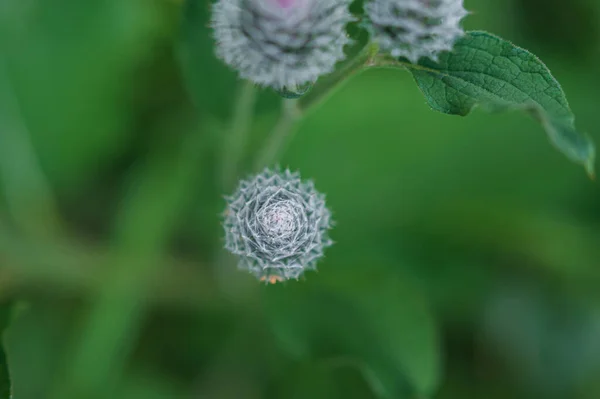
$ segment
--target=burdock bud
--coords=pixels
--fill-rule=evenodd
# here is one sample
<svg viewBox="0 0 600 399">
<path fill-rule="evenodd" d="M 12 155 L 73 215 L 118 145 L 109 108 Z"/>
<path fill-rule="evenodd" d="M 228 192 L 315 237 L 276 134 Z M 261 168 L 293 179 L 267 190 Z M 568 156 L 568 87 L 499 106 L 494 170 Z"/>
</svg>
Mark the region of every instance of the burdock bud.
<svg viewBox="0 0 600 399">
<path fill-rule="evenodd" d="M 345 57 L 343 48 L 349 41 L 344 28 L 352 19 L 348 7 L 351 0 L 221 0 L 213 5 L 212 25 L 217 43 L 217 55 L 227 64 L 238 71 L 240 76 L 260 85 L 272 87 L 276 90 L 295 89 L 315 82 L 318 77 L 333 71 L 335 64 Z"/>
<path fill-rule="evenodd" d="M 258 279 L 272 283 L 299 277 L 307 270 L 314 270 L 318 259 L 322 257 L 324 249 L 332 244 L 327 233 L 331 226 L 330 213 L 326 207 L 324 195 L 316 191 L 312 181 L 301 181 L 299 174 L 287 170 L 283 172 L 265 169 L 262 173 L 241 182 L 233 196 L 227 198 L 224 226 L 226 235 L 226 249 L 239 256 L 239 268 L 253 273 Z"/>
<path fill-rule="evenodd" d="M 389 52 L 394 57 L 404 57 L 414 63 L 418 62 L 420 58 L 425 57 L 437 61 L 439 54 L 444 51 L 450 51 L 458 38 L 464 35 L 464 31 L 460 25 L 461 20 L 468 14 L 463 5 L 463 0 L 372 0 L 364 7 L 370 21 L 373 37 L 383 51 Z"/>
</svg>

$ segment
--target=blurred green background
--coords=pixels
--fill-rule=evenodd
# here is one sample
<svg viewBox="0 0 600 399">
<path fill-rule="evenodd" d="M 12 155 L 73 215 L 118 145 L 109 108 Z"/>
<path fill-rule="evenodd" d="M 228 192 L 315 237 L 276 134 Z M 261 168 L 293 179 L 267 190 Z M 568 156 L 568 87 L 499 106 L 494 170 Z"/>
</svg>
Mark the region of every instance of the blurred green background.
<svg viewBox="0 0 600 399">
<path fill-rule="evenodd" d="M 234 74 L 215 58 L 208 22 L 210 6 L 207 0 L 0 0 L 0 274 L 1 324 L 10 324 L 3 336 L 15 399 L 84 398 L 401 398 L 413 399 L 600 398 L 600 189 L 579 166 L 570 163 L 550 145 L 538 123 L 520 113 L 488 114 L 477 110 L 466 119 L 431 112 L 408 72 L 387 70 L 369 71 L 353 79 L 304 120 L 280 162 L 310 178 L 327 197 L 335 218 L 334 241 L 318 269 L 301 281 L 267 286 L 239 271 L 223 251 L 220 217 L 229 188 L 220 183 L 220 172 L 230 153 L 230 115 L 240 85 Z M 466 28 L 491 31 L 539 55 L 566 90 L 579 127 L 600 141 L 600 0 L 466 0 Z M 277 117 L 280 99 L 274 92 L 262 90 L 238 178 L 251 172 L 251 161 Z"/>
</svg>

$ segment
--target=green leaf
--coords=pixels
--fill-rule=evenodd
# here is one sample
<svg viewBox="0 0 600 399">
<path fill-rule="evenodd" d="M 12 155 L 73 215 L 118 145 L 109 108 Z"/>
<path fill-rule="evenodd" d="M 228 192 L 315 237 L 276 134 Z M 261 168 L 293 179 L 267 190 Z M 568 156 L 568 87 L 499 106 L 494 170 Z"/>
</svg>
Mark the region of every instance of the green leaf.
<svg viewBox="0 0 600 399">
<path fill-rule="evenodd" d="M 522 109 L 533 115 L 544 127 L 552 143 L 570 159 L 584 166 L 590 176 L 594 177 L 595 147 L 589 136 L 576 130 L 573 115 L 561 86 L 551 74 L 549 70 L 535 55 L 500 38 L 485 32 L 469 32 L 455 43 L 454 51 L 440 55 L 439 63 L 429 60 L 422 61 L 417 65 L 407 65 L 432 109 L 445 113 L 465 116 L 477 105 L 492 111 L 512 109 Z"/>
<path fill-rule="evenodd" d="M 347 274 L 342 279 L 320 284 L 323 280 L 307 285 L 286 285 L 266 287 L 267 305 L 267 315 L 279 344 L 297 359 L 317 359 L 335 364 L 353 364 L 360 369 L 376 394 L 383 398 L 401 398 L 428 397 L 437 390 L 440 374 L 439 344 L 434 320 L 423 299 L 410 284 L 385 270 L 375 271 L 374 267 L 367 272 L 352 277 Z"/>
</svg>

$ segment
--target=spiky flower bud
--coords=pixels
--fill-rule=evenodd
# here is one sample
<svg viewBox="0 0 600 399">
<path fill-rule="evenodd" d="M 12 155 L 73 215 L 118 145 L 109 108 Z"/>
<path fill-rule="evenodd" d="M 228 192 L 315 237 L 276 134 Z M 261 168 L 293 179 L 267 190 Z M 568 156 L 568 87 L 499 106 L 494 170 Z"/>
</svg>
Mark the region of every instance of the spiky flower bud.
<svg viewBox="0 0 600 399">
<path fill-rule="evenodd" d="M 221 0 L 213 5 L 212 25 L 217 43 L 217 55 L 227 64 L 238 71 L 241 77 L 252 81 L 260 85 L 269 86 L 277 90 L 292 89 L 307 84 L 314 83 L 318 77 L 333 71 L 335 64 L 345 57 L 343 48 L 349 41 L 344 28 L 352 19 L 348 7 L 351 0 Z"/>
<path fill-rule="evenodd" d="M 262 281 L 275 282 L 299 277 L 307 270 L 314 270 L 318 259 L 322 257 L 324 249 L 332 244 L 327 233 L 331 226 L 330 213 L 326 207 L 324 195 L 316 191 L 312 181 L 301 181 L 299 173 L 266 169 L 262 173 L 241 182 L 233 196 L 227 198 L 224 226 L 226 234 L 226 249 L 240 257 L 238 268 L 249 271 Z"/>
<path fill-rule="evenodd" d="M 404 57 L 416 64 L 422 56 L 437 61 L 440 52 L 452 50 L 455 41 L 465 33 L 460 24 L 461 20 L 468 14 L 463 5 L 463 0 L 372 0 L 364 7 L 370 21 L 373 37 L 383 51 L 390 52 L 393 57 Z"/>
</svg>

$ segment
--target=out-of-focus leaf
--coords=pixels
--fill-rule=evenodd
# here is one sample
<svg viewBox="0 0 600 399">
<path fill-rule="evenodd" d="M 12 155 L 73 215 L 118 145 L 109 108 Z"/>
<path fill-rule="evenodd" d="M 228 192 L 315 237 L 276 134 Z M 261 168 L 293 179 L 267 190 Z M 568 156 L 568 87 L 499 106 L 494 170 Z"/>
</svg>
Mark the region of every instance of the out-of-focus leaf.
<svg viewBox="0 0 600 399">
<path fill-rule="evenodd" d="M 187 397 L 181 388 L 175 384 L 170 383 L 170 381 L 162 376 L 149 373 L 143 374 L 138 372 L 137 374 L 128 376 L 120 388 L 116 397 L 128 399 L 165 399 L 182 398 Z"/>
<path fill-rule="evenodd" d="M 572 0 L 568 2 L 561 0 L 517 0 L 512 6 L 519 10 L 515 15 L 517 25 L 521 32 L 526 33 L 529 40 L 535 41 L 536 45 L 543 46 L 550 52 L 562 58 L 579 59 L 585 59 L 590 55 L 597 51 L 600 41 L 600 27 L 597 22 L 600 18 L 600 3 L 593 0 Z"/>
<path fill-rule="evenodd" d="M 11 399 L 12 387 L 9 369 L 4 342 L 4 332 L 8 326 L 12 307 L 12 303 L 4 303 L 0 304 L 0 335 L 2 339 L 0 347 L 0 399 Z"/>
<path fill-rule="evenodd" d="M 0 51 L 0 193 L 4 195 L 8 212 L 21 231 L 27 234 L 36 235 L 43 233 L 50 236 L 55 235 L 59 229 L 58 213 L 53 193 L 40 167 L 34 150 L 29 132 L 23 122 L 19 104 L 14 92 L 10 78 L 7 72 L 5 60 Z"/>
<path fill-rule="evenodd" d="M 410 277 L 399 272 L 394 273 L 393 267 L 379 269 L 370 265 L 371 271 L 363 275 L 357 274 L 355 278 L 329 280 L 326 286 L 353 302 L 368 316 L 368 321 L 374 329 L 377 340 L 382 346 L 397 369 L 402 370 L 408 381 L 418 394 L 429 396 L 436 390 L 441 376 L 440 369 L 440 349 L 436 323 L 423 294 L 412 281 Z"/>
<path fill-rule="evenodd" d="M 214 47 L 216 43 L 212 36 L 212 32 L 209 26 L 210 20 L 211 2 L 206 0 L 187 0 L 182 8 L 183 12 L 181 25 L 180 40 L 178 47 L 179 58 L 187 88 L 198 108 L 199 112 L 209 113 L 224 118 L 229 114 L 236 84 L 236 74 L 216 58 Z"/>
<path fill-rule="evenodd" d="M 24 308 L 19 309 L 6 332 L 5 341 L 7 356 L 10 361 L 10 367 L 14 398 L 23 399 L 34 399 L 45 398 L 60 366 L 62 365 L 64 352 L 68 340 L 72 338 L 69 324 L 72 320 L 72 314 L 64 302 L 56 301 L 48 301 L 44 303 L 33 303 Z"/>
<path fill-rule="evenodd" d="M 281 376 L 271 388 L 268 397 L 272 398 L 303 399 L 307 398 L 316 399 L 334 399 L 357 398 L 367 399 L 376 398 L 363 375 L 363 371 L 354 364 L 345 361 L 348 359 L 333 359 L 329 361 L 311 361 L 291 362 L 291 364 L 282 366 Z"/>
<path fill-rule="evenodd" d="M 296 365 L 286 372 L 287 378 L 278 385 L 274 393 L 274 397 L 294 399 L 302 399 L 306 398 L 317 399 L 329 399 L 339 397 L 334 379 L 331 370 L 321 365 L 310 362 L 304 362 Z"/>
<path fill-rule="evenodd" d="M 50 2 L 7 0 L 0 7 L 0 50 L 8 61 L 10 76 L 25 124 L 31 135 L 43 167 L 52 181 L 67 186 L 86 178 L 88 173 L 97 171 L 98 166 L 122 150 L 131 137 L 133 99 L 131 93 L 135 91 L 136 68 L 149 53 L 153 38 L 160 33 L 160 9 L 155 1 L 137 0 L 123 2 L 119 0 L 93 0 L 82 2 L 67 0 L 57 0 Z"/>
<path fill-rule="evenodd" d="M 490 110 L 522 109 L 532 114 L 544 127 L 552 143 L 572 161 L 582 164 L 590 175 L 594 176 L 595 147 L 589 136 L 576 130 L 572 113 L 562 88 L 547 68 L 535 55 L 500 38 L 485 32 L 470 32 L 457 41 L 453 51 L 441 55 L 438 63 L 425 59 L 417 66 L 409 68 L 431 107 L 440 112 L 457 115 L 465 116 L 477 105 Z"/>
<path fill-rule="evenodd" d="M 128 355 L 132 349 L 133 339 L 137 336 L 145 310 L 145 297 L 150 294 L 145 277 L 156 272 L 160 265 L 152 262 L 164 252 L 173 233 L 181 219 L 181 210 L 186 208 L 195 179 L 200 172 L 196 167 L 202 153 L 201 149 L 205 138 L 199 134 L 184 134 L 157 141 L 153 146 L 153 151 L 133 172 L 121 206 L 121 211 L 116 220 L 114 236 L 114 251 L 120 255 L 134 254 L 134 260 L 118 257 L 109 265 L 111 278 L 94 304 L 86 321 L 81 338 L 73 347 L 72 358 L 65 378 L 56 385 L 55 398 L 65 391 L 81 396 L 103 397 L 111 394 L 120 371 L 124 369 Z"/>
<path fill-rule="evenodd" d="M 295 285 L 267 287 L 265 294 L 269 318 L 278 341 L 297 358 L 353 359 L 361 367 L 375 392 L 382 397 L 397 398 L 409 398 L 415 395 L 429 396 L 436 390 L 440 374 L 438 338 L 434 320 L 420 294 L 409 284 L 397 277 L 371 271 L 365 274 L 318 285 Z"/>
<path fill-rule="evenodd" d="M 494 290 L 486 303 L 481 330 L 482 341 L 487 343 L 489 352 L 503 361 L 513 373 L 513 377 L 529 388 L 538 397 L 567 397 L 583 383 L 597 379 L 597 373 L 600 368 L 600 312 L 597 307 L 597 302 L 590 302 L 565 296 L 560 291 L 551 291 L 539 284 L 529 281 L 520 281 L 515 279 L 501 282 L 498 289 Z"/>
</svg>

